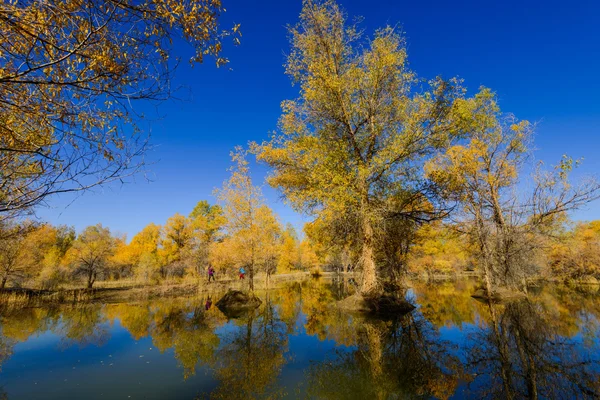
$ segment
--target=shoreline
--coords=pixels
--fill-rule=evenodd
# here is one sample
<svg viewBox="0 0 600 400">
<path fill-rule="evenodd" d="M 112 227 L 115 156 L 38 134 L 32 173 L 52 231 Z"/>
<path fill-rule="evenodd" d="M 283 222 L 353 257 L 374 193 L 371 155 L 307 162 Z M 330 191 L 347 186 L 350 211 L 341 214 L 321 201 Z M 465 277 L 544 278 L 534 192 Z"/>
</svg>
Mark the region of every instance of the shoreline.
<svg viewBox="0 0 600 400">
<path fill-rule="evenodd" d="M 157 298 L 171 298 L 187 296 L 220 295 L 225 293 L 229 290 L 244 290 L 247 286 L 247 281 L 241 281 L 237 279 L 224 279 L 208 282 L 203 279 L 169 282 L 158 284 L 145 284 L 137 282 L 122 282 L 117 286 L 113 281 L 106 281 L 98 282 L 98 287 L 90 289 L 84 288 L 63 288 L 54 290 L 21 288 L 7 288 L 0 290 L 0 308 L 15 306 L 33 307 L 51 304 L 77 304 L 89 302 L 115 303 L 139 300 L 147 300 Z M 259 291 L 279 289 L 291 282 L 301 283 L 311 279 L 332 280 L 336 278 L 359 278 L 360 272 L 321 272 L 319 276 L 314 276 L 309 272 L 296 272 L 294 273 L 272 275 L 267 283 L 267 277 L 263 274 L 257 276 L 254 280 L 255 290 Z M 426 274 L 409 274 L 405 282 L 406 287 L 410 287 L 413 281 L 420 282 L 441 282 L 475 278 L 481 278 L 481 274 L 474 272 L 428 275 Z M 588 278 L 567 281 L 563 279 L 538 277 L 531 280 L 530 285 L 534 287 L 540 284 L 550 283 L 571 286 L 596 286 L 600 285 L 597 280 L 591 282 Z"/>
<path fill-rule="evenodd" d="M 34 306 L 48 304 L 70 304 L 86 302 L 95 302 L 112 303 L 144 299 L 149 299 L 163 297 L 174 297 L 200 295 L 222 294 L 230 290 L 243 290 L 247 285 L 247 280 L 243 281 L 236 279 L 224 279 L 208 282 L 204 279 L 158 284 L 157 285 L 128 282 L 118 286 L 112 286 L 110 281 L 98 282 L 98 287 L 93 288 L 55 289 L 57 290 L 21 288 L 7 288 L 0 290 L 0 305 L 5 306 L 15 305 Z M 287 282 L 302 282 L 312 278 L 309 272 L 294 273 L 275 275 L 271 276 L 268 283 L 265 275 L 259 275 L 254 280 L 255 290 L 269 290 L 281 288 Z M 320 277 L 328 279 L 338 274 L 337 273 L 322 273 Z M 353 273 L 345 273 L 344 276 L 353 276 Z"/>
</svg>

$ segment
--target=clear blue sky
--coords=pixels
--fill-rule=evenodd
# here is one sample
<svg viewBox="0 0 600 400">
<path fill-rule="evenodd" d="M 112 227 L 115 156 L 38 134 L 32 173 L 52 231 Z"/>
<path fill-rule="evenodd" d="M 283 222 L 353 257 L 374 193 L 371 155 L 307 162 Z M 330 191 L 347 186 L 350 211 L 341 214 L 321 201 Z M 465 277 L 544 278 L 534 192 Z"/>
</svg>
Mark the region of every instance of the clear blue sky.
<svg viewBox="0 0 600 400">
<path fill-rule="evenodd" d="M 423 78 L 461 76 L 471 91 L 483 84 L 497 91 L 502 109 L 521 118 L 539 122 L 536 139 L 536 158 L 551 164 L 557 162 L 563 154 L 586 158 L 578 173 L 593 174 L 600 172 L 600 1 L 458 1 L 339 0 L 350 15 L 363 15 L 366 32 L 387 24 L 400 25 L 406 33 L 411 67 Z M 65 196 L 51 198 L 49 208 L 40 209 L 38 215 L 51 223 L 73 225 L 78 229 L 101 222 L 116 232 L 127 233 L 129 238 L 150 222 L 162 224 L 174 213 L 188 214 L 199 199 L 215 202 L 211 192 L 226 179 L 230 150 L 236 145 L 266 138 L 276 127 L 282 100 L 296 97 L 297 90 L 284 74 L 283 65 L 288 46 L 285 25 L 296 22 L 301 8 L 301 0 L 222 0 L 227 10 L 223 20 L 226 27 L 240 22 L 243 35 L 241 47 L 226 46 L 231 68 L 216 69 L 210 62 L 191 68 L 184 62 L 178 70 L 175 86 L 184 85 L 192 91 L 189 101 L 163 103 L 159 109 L 160 118 L 152 123 L 152 142 L 156 147 L 147 157 L 156 163 L 149 168 L 153 182 L 148 183 L 140 175 L 135 183 L 105 187 L 79 197 Z M 302 218 L 285 206 L 273 190 L 265 188 L 266 197 L 283 221 L 302 226 Z M 574 215 L 579 219 L 600 219 L 600 204 L 596 203 Z M 255 183 L 261 183 L 267 169 L 258 166 L 254 171 Z M 181 55 L 189 56 L 189 48 L 177 47 Z"/>
</svg>

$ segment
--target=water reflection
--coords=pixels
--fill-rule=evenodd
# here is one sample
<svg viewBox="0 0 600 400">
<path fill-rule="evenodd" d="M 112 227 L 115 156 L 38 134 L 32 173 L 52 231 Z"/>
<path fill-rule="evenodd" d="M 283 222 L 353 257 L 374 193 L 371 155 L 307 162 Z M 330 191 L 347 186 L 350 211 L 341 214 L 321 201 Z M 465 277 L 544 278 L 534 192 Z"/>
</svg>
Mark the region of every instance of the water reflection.
<svg viewBox="0 0 600 400">
<path fill-rule="evenodd" d="M 223 337 L 223 345 L 216 351 L 214 369 L 219 383 L 216 389 L 210 394 L 210 398 L 223 399 L 243 399 L 263 397 L 274 398 L 282 397 L 284 393 L 284 388 L 274 385 L 286 361 L 285 357 L 288 347 L 288 329 L 297 315 L 287 314 L 290 319 L 286 321 L 279 317 L 269 293 L 267 294 L 265 304 L 261 309 L 249 312 L 235 322 L 239 328 L 226 333 Z"/>
<path fill-rule="evenodd" d="M 599 394 L 599 307 L 595 293 L 552 285 L 535 291 L 529 299 L 502 305 L 491 305 L 473 300 L 470 295 L 476 282 L 466 281 L 429 284 L 414 282 L 410 294 L 420 306 L 414 312 L 392 320 L 376 320 L 342 312 L 334 304 L 353 290 L 352 281 L 342 278 L 332 282 L 318 281 L 291 284 L 286 288 L 259 294 L 264 301 L 260 308 L 230 320 L 205 298 L 157 299 L 133 303 L 18 309 L 0 311 L 0 382 L 5 398 L 33 398 L 37 395 L 47 398 L 88 398 L 114 397 L 130 392 L 142 398 L 305 398 L 342 399 L 430 398 L 596 398 Z M 91 359 L 86 375 L 88 380 L 77 383 L 79 392 L 69 386 L 59 387 L 44 368 L 32 373 L 22 360 L 25 354 L 37 363 L 52 359 L 52 367 L 63 370 L 66 383 L 75 377 L 64 372 L 71 369 L 66 355 L 72 349 L 79 349 L 74 357 Z M 148 342 L 161 354 L 152 361 L 160 364 L 145 369 L 133 378 L 117 384 L 105 368 L 104 357 L 123 355 L 121 375 L 126 377 L 145 362 L 140 351 L 132 352 L 137 344 Z M 109 383 L 106 392 L 94 394 L 94 381 Z M 47 386 L 33 387 L 24 377 L 40 380 L 47 378 Z M 158 392 L 157 387 L 170 386 L 170 392 Z M 57 340 L 48 340 L 48 333 Z"/>
<path fill-rule="evenodd" d="M 391 321 L 361 320 L 355 324 L 357 341 L 355 350 L 348 352 L 335 352 L 310 368 L 308 380 L 309 392 L 312 397 L 332 399 L 378 399 L 424 397 L 448 398 L 455 390 L 459 379 L 462 375 L 462 368 L 458 357 L 449 352 L 454 346 L 441 338 L 429 322 L 419 314 L 409 314 L 400 319 Z"/>
<path fill-rule="evenodd" d="M 477 331 L 471 335 L 468 350 L 468 367 L 471 374 L 478 376 L 486 382 L 486 386 L 479 389 L 478 397 L 515 399 L 513 398 L 595 398 L 599 395 L 598 388 L 598 360 L 592 349 L 572 338 L 560 335 L 562 324 L 555 325 L 543 304 L 523 300 L 504 305 L 488 305 L 490 312 L 488 327 Z"/>
</svg>

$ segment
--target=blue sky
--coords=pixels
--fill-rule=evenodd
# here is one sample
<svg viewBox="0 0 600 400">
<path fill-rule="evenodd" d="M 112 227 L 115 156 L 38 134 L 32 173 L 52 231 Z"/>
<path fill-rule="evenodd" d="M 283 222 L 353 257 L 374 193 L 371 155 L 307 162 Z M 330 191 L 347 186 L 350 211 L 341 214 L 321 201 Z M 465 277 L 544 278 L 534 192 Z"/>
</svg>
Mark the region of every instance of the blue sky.
<svg viewBox="0 0 600 400">
<path fill-rule="evenodd" d="M 496 90 L 503 110 L 538 123 L 535 146 L 536 158 L 551 164 L 557 162 L 563 154 L 586 159 L 577 174 L 596 174 L 600 169 L 600 1 L 444 1 L 340 0 L 350 16 L 363 15 L 366 33 L 387 24 L 400 26 L 406 34 L 410 66 L 423 78 L 460 76 L 472 92 L 482 84 Z M 154 148 L 147 157 L 153 163 L 149 168 L 150 183 L 140 176 L 132 183 L 105 187 L 78 197 L 67 195 L 50 198 L 49 207 L 38 210 L 39 217 L 52 223 L 74 225 L 78 230 L 99 222 L 131 237 L 150 222 L 162 224 L 174 213 L 188 214 L 199 199 L 215 202 L 211 192 L 226 179 L 230 151 L 236 145 L 265 139 L 276 127 L 282 100 L 296 97 L 297 91 L 284 74 L 283 65 L 288 47 L 286 25 L 296 23 L 301 6 L 300 0 L 222 0 L 227 11 L 223 19 L 224 27 L 240 22 L 243 35 L 241 47 L 226 46 L 226 55 L 231 61 L 228 68 L 217 69 L 210 61 L 192 68 L 183 62 L 177 72 L 175 86 L 186 86 L 186 100 L 163 103 L 152 116 L 151 136 Z M 300 227 L 304 219 L 284 205 L 275 191 L 265 186 L 265 196 L 283 222 L 291 222 Z M 600 219 L 600 201 L 573 215 L 578 219 Z M 260 166 L 254 168 L 255 183 L 262 183 L 267 168 Z M 178 45 L 176 51 L 185 58 L 192 53 L 187 46 Z"/>
</svg>

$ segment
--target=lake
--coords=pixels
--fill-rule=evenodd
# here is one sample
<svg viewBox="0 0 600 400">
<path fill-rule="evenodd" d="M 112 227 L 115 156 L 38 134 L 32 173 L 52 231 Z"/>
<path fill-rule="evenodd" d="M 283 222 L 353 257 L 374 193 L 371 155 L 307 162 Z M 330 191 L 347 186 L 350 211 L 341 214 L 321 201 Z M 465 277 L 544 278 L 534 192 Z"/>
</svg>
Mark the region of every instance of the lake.
<svg viewBox="0 0 600 400">
<path fill-rule="evenodd" d="M 491 306 L 470 298 L 475 282 L 471 280 L 437 283 L 411 282 L 406 296 L 417 305 L 417 309 L 403 317 L 392 319 L 366 318 L 339 311 L 332 305 L 352 291 L 353 280 L 342 279 L 290 283 L 284 288 L 257 293 L 264 303 L 258 310 L 235 318 L 226 316 L 204 297 L 144 300 L 119 304 L 94 304 L 3 310 L 0 319 L 0 399 L 185 399 L 312 398 L 335 399 L 450 398 L 597 398 L 600 385 L 600 304 L 595 288 L 572 289 L 554 284 L 534 289 L 527 300 Z"/>
</svg>

